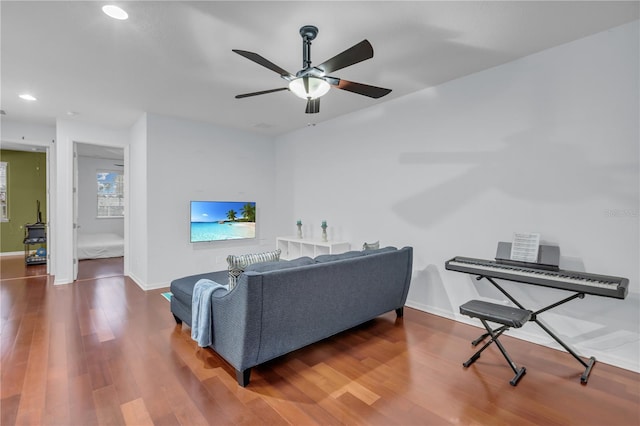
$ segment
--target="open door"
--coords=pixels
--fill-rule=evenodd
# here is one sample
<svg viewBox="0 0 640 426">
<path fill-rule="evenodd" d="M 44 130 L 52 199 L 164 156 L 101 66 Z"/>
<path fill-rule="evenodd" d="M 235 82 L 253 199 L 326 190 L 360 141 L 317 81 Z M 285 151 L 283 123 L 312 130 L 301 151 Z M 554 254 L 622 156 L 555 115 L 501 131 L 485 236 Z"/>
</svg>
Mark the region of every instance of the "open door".
<svg viewBox="0 0 640 426">
<path fill-rule="evenodd" d="M 77 237 L 78 229 L 78 156 L 77 143 L 74 142 L 73 147 L 73 239 L 73 281 L 77 281 L 79 264 L 78 263 Z"/>
</svg>

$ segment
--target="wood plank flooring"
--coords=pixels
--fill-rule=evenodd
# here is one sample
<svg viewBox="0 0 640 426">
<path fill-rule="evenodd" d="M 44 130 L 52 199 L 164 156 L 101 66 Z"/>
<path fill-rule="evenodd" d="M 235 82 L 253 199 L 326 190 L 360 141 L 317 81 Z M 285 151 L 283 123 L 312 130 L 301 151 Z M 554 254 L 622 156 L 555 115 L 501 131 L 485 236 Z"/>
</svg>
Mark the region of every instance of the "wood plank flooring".
<svg viewBox="0 0 640 426">
<path fill-rule="evenodd" d="M 234 370 L 209 349 L 200 349 L 190 338 L 190 329 L 176 325 L 161 290 L 144 292 L 122 273 L 121 265 L 113 261 L 81 263 L 81 280 L 71 285 L 56 286 L 41 267 L 24 267 L 22 257 L 0 257 L 0 375 L 0 425 L 372 425 L 640 425 L 640 375 L 597 362 L 587 385 L 580 385 L 581 366 L 568 354 L 505 336 L 501 339 L 516 362 L 527 367 L 527 373 L 515 388 L 508 383 L 513 374 L 496 347 L 489 348 L 476 363 L 466 370 L 460 365 L 474 352 L 469 342 L 480 334 L 480 329 L 408 308 L 400 321 L 391 312 L 354 329 L 254 368 L 249 386 L 243 389 L 236 384 Z"/>
</svg>

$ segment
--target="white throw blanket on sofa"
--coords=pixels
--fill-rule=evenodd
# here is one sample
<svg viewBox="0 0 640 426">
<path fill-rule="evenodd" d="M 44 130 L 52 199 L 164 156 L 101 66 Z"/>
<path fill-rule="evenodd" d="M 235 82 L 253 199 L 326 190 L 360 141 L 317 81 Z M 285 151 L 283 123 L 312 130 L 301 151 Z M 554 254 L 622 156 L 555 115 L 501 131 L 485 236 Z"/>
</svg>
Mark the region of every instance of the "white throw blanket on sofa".
<svg viewBox="0 0 640 426">
<path fill-rule="evenodd" d="M 192 327 L 191 336 L 194 341 L 195 339 L 200 347 L 206 347 L 212 344 L 212 298 L 215 291 L 222 289 L 228 292 L 228 285 L 223 285 L 208 279 L 200 279 L 194 286 L 192 301 Z"/>
</svg>

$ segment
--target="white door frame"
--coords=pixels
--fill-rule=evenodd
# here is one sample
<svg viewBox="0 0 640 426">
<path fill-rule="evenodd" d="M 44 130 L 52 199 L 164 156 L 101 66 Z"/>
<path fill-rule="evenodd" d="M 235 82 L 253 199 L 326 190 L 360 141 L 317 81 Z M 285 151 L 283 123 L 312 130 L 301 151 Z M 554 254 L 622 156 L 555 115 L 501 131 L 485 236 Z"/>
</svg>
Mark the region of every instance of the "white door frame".
<svg viewBox="0 0 640 426">
<path fill-rule="evenodd" d="M 124 189 L 124 201 L 125 205 L 124 209 L 125 213 L 124 218 L 124 273 L 126 276 L 129 272 L 129 225 L 128 227 L 130 210 L 129 205 L 129 145 L 124 146 L 110 145 L 88 142 L 79 142 L 74 140 L 73 145 L 73 210 L 74 222 L 72 231 L 73 251 L 73 281 L 77 281 L 79 262 L 77 252 L 78 210 L 78 195 L 78 165 L 77 144 L 90 145 L 98 146 L 107 148 L 122 149 L 124 154 L 123 157 L 123 170 L 125 182 Z"/>
<path fill-rule="evenodd" d="M 73 213 L 72 240 L 73 272 L 72 280 L 75 282 L 77 280 L 79 263 L 77 251 L 77 240 L 78 218 L 78 165 L 77 142 L 73 142 L 73 187 L 72 191 L 73 195 L 73 205 L 72 209 Z"/>
</svg>

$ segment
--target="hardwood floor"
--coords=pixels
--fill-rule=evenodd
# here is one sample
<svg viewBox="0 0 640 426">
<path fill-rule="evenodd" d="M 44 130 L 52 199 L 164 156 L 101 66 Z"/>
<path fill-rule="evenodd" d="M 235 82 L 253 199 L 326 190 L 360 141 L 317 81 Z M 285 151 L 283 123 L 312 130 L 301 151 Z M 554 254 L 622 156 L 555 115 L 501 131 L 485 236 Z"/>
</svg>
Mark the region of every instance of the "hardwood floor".
<svg viewBox="0 0 640 426">
<path fill-rule="evenodd" d="M 580 385 L 581 367 L 570 355 L 505 336 L 501 338 L 516 363 L 526 365 L 527 373 L 515 388 L 508 383 L 513 374 L 495 346 L 488 349 L 476 363 L 466 370 L 460 365 L 474 352 L 469 342 L 480 334 L 480 329 L 407 308 L 403 319 L 397 320 L 392 312 L 354 329 L 254 368 L 250 385 L 243 389 L 236 384 L 234 371 L 211 350 L 198 348 L 190 336 L 190 330 L 176 325 L 161 290 L 143 292 L 112 263 L 98 261 L 83 265 L 83 279 L 71 285 L 54 286 L 49 276 L 23 265 L 22 257 L 0 258 L 1 424 L 66 425 L 198 425 L 203 424 L 286 425 L 446 425 L 450 424 L 517 425 L 640 425 L 640 375 L 597 362 L 587 385 Z"/>
</svg>

